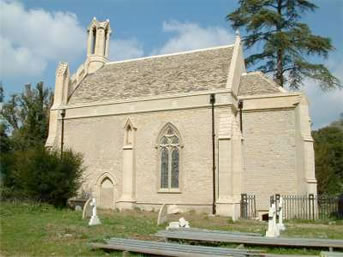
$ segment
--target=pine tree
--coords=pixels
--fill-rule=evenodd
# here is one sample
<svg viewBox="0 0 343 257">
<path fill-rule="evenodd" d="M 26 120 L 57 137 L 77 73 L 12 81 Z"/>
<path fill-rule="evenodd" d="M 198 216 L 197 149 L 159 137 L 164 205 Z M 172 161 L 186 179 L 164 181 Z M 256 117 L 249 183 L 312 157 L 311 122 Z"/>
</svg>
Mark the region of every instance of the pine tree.
<svg viewBox="0 0 343 257">
<path fill-rule="evenodd" d="M 322 64 L 312 63 L 305 58 L 315 55 L 322 57 L 327 58 L 329 52 L 334 50 L 330 39 L 312 34 L 311 30 L 307 24 L 299 22 L 300 18 L 306 12 L 313 11 L 318 7 L 309 0 L 239 0 L 239 7 L 233 12 L 227 15 L 227 20 L 231 22 L 234 29 L 244 28 L 247 35 L 243 38 L 246 49 L 253 47 L 258 43 L 263 45 L 263 50 L 258 53 L 250 55 L 246 60 L 247 66 L 255 65 L 260 62 L 263 63 L 256 68 L 266 73 L 272 73 L 276 82 L 282 86 L 289 85 L 292 89 L 297 89 L 302 85 L 305 78 L 311 78 L 317 81 L 322 89 L 333 89 L 342 87 L 339 80 Z"/>
</svg>

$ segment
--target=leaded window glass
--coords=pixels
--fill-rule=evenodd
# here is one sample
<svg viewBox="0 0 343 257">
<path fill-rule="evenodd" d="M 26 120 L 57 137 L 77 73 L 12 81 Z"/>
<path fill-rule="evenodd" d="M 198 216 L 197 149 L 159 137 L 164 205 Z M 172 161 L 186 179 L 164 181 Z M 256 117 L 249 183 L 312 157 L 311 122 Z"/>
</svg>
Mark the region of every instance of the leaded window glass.
<svg viewBox="0 0 343 257">
<path fill-rule="evenodd" d="M 159 140 L 160 162 L 160 169 L 161 183 L 160 185 L 161 189 L 179 189 L 180 167 L 180 139 L 176 132 L 176 129 L 169 125 L 163 129 L 164 133 L 163 132 Z"/>
<path fill-rule="evenodd" d="M 178 188 L 179 186 L 179 151 L 178 149 L 174 149 L 172 153 L 171 168 L 171 188 Z"/>
<path fill-rule="evenodd" d="M 161 152 L 161 188 L 168 188 L 168 166 L 169 160 L 168 162 L 169 157 L 168 150 L 167 148 L 163 148 Z"/>
</svg>

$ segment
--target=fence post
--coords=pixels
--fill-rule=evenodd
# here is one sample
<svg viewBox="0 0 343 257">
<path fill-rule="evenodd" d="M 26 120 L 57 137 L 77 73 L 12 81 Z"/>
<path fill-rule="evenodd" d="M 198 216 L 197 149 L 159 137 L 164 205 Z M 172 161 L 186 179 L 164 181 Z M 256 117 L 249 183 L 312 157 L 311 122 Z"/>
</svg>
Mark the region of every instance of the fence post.
<svg viewBox="0 0 343 257">
<path fill-rule="evenodd" d="M 274 199 L 274 195 L 273 195 L 271 196 L 270 197 L 270 207 L 271 207 L 275 200 Z"/>
<path fill-rule="evenodd" d="M 309 194 L 309 198 L 310 210 L 311 214 L 310 215 L 310 219 L 311 217 L 313 221 L 315 219 L 315 215 L 314 200 L 314 196 L 313 194 Z"/>
<path fill-rule="evenodd" d="M 280 194 L 275 194 L 275 201 L 276 215 L 277 217 L 279 214 L 278 212 L 280 199 Z"/>
<path fill-rule="evenodd" d="M 244 218 L 248 218 L 247 207 L 248 202 L 247 199 L 247 194 L 245 193 L 243 194 L 241 194 L 241 217 Z"/>
</svg>

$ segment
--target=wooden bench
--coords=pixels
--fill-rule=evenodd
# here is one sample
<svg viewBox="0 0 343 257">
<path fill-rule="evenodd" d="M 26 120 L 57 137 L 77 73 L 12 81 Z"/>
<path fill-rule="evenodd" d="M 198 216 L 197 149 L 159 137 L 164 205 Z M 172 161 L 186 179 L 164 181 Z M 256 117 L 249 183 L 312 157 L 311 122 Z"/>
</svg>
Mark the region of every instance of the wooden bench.
<svg viewBox="0 0 343 257">
<path fill-rule="evenodd" d="M 299 238 L 271 238 L 259 236 L 241 235 L 233 234 L 229 232 L 214 232 L 200 231 L 183 229 L 181 230 L 167 230 L 159 231 L 156 236 L 166 239 L 189 240 L 196 241 L 211 242 L 234 243 L 252 245 L 259 245 L 281 247 L 298 247 L 321 248 L 328 248 L 331 252 L 334 248 L 339 249 L 343 249 L 343 240 L 321 239 Z"/>
<path fill-rule="evenodd" d="M 132 252 L 139 253 L 156 255 L 161 256 L 173 256 L 188 257 L 192 256 L 197 257 L 224 256 L 232 256 L 243 257 L 247 256 L 251 257 L 258 256 L 265 256 L 259 251 L 254 251 L 242 249 L 235 249 L 219 247 L 213 247 L 192 245 L 172 243 L 140 240 L 130 239 L 116 238 L 112 238 L 103 243 L 92 243 L 90 244 L 93 249 L 99 249 L 114 250 L 126 252 Z"/>
</svg>

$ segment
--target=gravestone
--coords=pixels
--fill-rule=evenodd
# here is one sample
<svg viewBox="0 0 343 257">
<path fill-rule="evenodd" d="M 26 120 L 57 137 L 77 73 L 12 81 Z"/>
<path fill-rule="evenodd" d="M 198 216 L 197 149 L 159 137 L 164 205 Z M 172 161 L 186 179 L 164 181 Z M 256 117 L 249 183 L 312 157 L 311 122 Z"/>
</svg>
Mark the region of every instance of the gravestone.
<svg viewBox="0 0 343 257">
<path fill-rule="evenodd" d="M 75 207 L 75 211 L 82 211 L 82 207 L 80 205 L 76 205 Z"/>
<path fill-rule="evenodd" d="M 276 223 L 276 212 L 277 212 L 275 203 L 272 203 L 272 205 L 269 210 L 268 217 L 268 229 L 266 232 L 266 237 L 277 237 L 280 235 L 278 227 Z"/>
<path fill-rule="evenodd" d="M 86 202 L 83 208 L 82 219 L 90 218 L 92 215 L 92 206 L 90 204 L 92 200 L 92 198 L 89 198 Z"/>
<path fill-rule="evenodd" d="M 163 204 L 160 209 L 159 212 L 157 221 L 157 225 L 160 225 L 167 222 L 168 208 L 166 204 Z"/>
<path fill-rule="evenodd" d="M 91 205 L 93 209 L 92 210 L 92 215 L 90 220 L 88 224 L 90 226 L 94 225 L 98 225 L 101 224 L 101 223 L 97 215 L 96 200 L 97 199 L 93 198 L 90 204 Z"/>
</svg>

